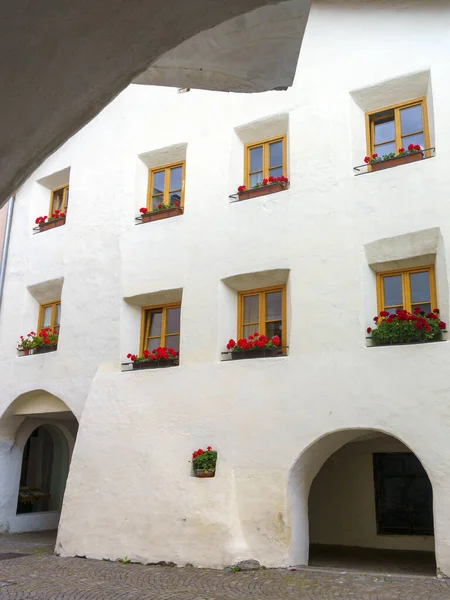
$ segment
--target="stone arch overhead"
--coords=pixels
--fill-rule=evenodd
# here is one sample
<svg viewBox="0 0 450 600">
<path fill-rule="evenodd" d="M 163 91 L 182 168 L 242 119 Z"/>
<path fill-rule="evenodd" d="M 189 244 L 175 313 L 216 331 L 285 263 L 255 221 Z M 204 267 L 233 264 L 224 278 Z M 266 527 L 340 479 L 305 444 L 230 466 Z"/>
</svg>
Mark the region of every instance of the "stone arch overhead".
<svg viewBox="0 0 450 600">
<path fill-rule="evenodd" d="M 360 426 L 332 430 L 324 433 L 313 439 L 297 457 L 290 468 L 288 482 L 288 524 L 291 529 L 291 539 L 289 555 L 289 561 L 291 565 L 307 565 L 309 553 L 309 525 L 308 506 L 309 494 L 312 482 L 328 458 L 343 446 L 348 443 L 370 434 L 378 434 L 386 435 L 400 442 L 414 453 L 421 463 L 427 474 L 433 489 L 433 503 L 436 504 L 434 484 L 431 467 L 420 453 L 416 452 L 413 446 L 396 433 L 385 427 Z M 439 531 L 436 515 L 437 511 L 434 510 L 436 549 L 436 557 L 439 562 Z"/>
<path fill-rule="evenodd" d="M 1 30 L 0 49 L 3 55 L 13 56 L 15 60 L 3 61 L 0 67 L 1 80 L 8 82 L 0 95 L 0 110 L 2 129 L 0 144 L 0 156 L 8 156 L 1 169 L 0 206 L 46 158 L 96 115 L 138 75 L 156 63 L 158 59 L 190 38 L 214 28 L 229 20 L 261 8 L 284 3 L 280 0 L 170 0 L 135 0 L 132 5 L 126 0 L 115 0 L 112 11 L 110 0 L 87 0 L 54 2 L 45 0 L 39 4 L 39 10 L 30 10 L 28 0 L 7 0 L 3 9 L 5 27 Z M 59 45 L 55 56 L 55 31 L 60 32 L 66 42 Z M 307 16 L 311 0 L 300 0 Z M 179 87 L 185 87 L 174 79 L 168 83 Z M 59 94 L 53 93 L 56 81 Z M 209 53 L 207 46 L 202 54 Z"/>
</svg>

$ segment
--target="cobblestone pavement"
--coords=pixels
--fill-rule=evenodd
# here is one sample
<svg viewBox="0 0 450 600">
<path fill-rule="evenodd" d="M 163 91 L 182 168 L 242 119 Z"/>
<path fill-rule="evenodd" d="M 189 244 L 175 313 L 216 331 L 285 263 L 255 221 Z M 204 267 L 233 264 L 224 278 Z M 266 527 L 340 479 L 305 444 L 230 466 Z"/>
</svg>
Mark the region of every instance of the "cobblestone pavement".
<svg viewBox="0 0 450 600">
<path fill-rule="evenodd" d="M 384 576 L 315 569 L 303 569 L 295 571 L 277 570 L 261 570 L 257 572 L 230 572 L 188 568 L 146 566 L 134 564 L 125 564 L 74 558 L 58 558 L 52 554 L 52 537 L 39 534 L 0 536 L 0 600 L 185 600 L 274 600 L 297 599 L 306 600 L 329 599 L 376 600 L 450 600 L 450 580 L 427 577 Z M 15 552 L 29 555 L 4 560 L 5 554 Z"/>
</svg>

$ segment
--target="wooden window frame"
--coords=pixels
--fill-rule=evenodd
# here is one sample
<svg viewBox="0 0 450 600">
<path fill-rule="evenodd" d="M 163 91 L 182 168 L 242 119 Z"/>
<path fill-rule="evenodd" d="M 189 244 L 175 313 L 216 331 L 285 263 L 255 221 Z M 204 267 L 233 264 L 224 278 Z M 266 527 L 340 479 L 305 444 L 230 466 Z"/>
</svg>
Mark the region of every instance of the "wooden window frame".
<svg viewBox="0 0 450 600">
<path fill-rule="evenodd" d="M 409 101 L 395 104 L 367 112 L 365 115 L 366 139 L 366 147 L 367 155 L 371 157 L 374 152 L 374 125 L 377 119 L 375 117 L 380 114 L 379 119 L 384 118 L 380 113 L 393 110 L 394 114 L 395 137 L 396 153 L 402 146 L 402 141 L 400 115 L 400 110 L 420 104 L 422 109 L 422 119 L 424 139 L 425 148 L 430 148 L 430 140 L 427 101 L 425 95 Z M 425 155 L 428 156 L 431 152 L 426 152 Z"/>
<path fill-rule="evenodd" d="M 53 331 L 56 326 L 60 328 L 61 324 L 55 326 L 56 314 L 56 307 L 61 304 L 61 300 L 59 299 L 40 305 L 38 324 L 38 333 L 41 331 L 43 326 L 44 310 L 50 306 L 52 307 L 52 311 L 50 324 L 49 328 Z"/>
<path fill-rule="evenodd" d="M 287 332 L 286 311 L 286 284 L 273 286 L 254 289 L 238 292 L 238 320 L 237 324 L 238 338 L 244 338 L 244 298 L 248 296 L 259 295 L 259 321 L 258 325 L 255 325 L 255 330 L 261 335 L 266 335 L 265 327 L 266 319 L 261 320 L 261 316 L 265 314 L 266 305 L 265 294 L 269 292 L 275 292 L 280 291 L 282 294 L 282 345 L 287 347 L 287 340 L 286 336 Z M 286 353 L 285 348 L 283 348 L 282 353 Z"/>
<path fill-rule="evenodd" d="M 54 212 L 54 198 L 57 191 L 63 190 L 63 206 L 62 210 L 65 214 L 67 210 L 67 193 L 69 189 L 69 184 L 65 184 L 67 185 L 57 187 L 51 191 L 49 213 L 50 217 Z"/>
<path fill-rule="evenodd" d="M 280 136 L 276 136 L 245 145 L 244 156 L 244 179 L 245 185 L 248 189 L 250 186 L 250 151 L 254 148 L 261 146 L 263 147 L 263 169 L 262 178 L 269 178 L 269 145 L 274 142 L 278 141 L 282 141 L 282 175 L 287 177 L 287 135 L 284 134 Z"/>
<path fill-rule="evenodd" d="M 395 275 L 402 275 L 402 288 L 403 306 L 404 310 L 412 312 L 414 304 L 420 305 L 425 303 L 415 303 L 411 304 L 411 297 L 409 281 L 409 274 L 421 272 L 429 272 L 430 294 L 431 311 L 437 307 L 437 298 L 435 274 L 435 265 L 426 265 L 428 266 L 400 269 L 377 273 L 377 298 L 378 312 L 385 310 L 389 310 L 390 307 L 385 307 L 384 302 L 384 294 L 383 281 L 384 277 Z M 395 306 L 390 309 L 394 310 Z"/>
<path fill-rule="evenodd" d="M 147 313 L 162 311 L 161 336 L 161 347 L 166 346 L 166 337 L 170 337 L 175 334 L 166 335 L 166 322 L 167 310 L 173 308 L 181 308 L 181 302 L 177 302 L 160 305 L 155 305 L 142 307 L 141 322 L 140 347 L 140 354 L 142 355 L 144 350 L 146 347 L 146 342 L 149 338 L 147 334 L 147 331 L 150 325 L 150 319 L 147 325 L 147 318 L 146 320 Z M 179 335 L 181 344 L 181 314 L 180 316 L 180 330 L 177 335 Z"/>
<path fill-rule="evenodd" d="M 181 167 L 182 169 L 180 203 L 180 207 L 184 208 L 185 169 L 186 161 L 180 161 L 163 165 L 150 169 L 149 169 L 148 175 L 147 208 L 149 212 L 153 211 L 152 205 L 154 173 L 165 171 L 165 180 L 163 198 L 162 204 L 169 204 L 170 182 L 170 170 L 174 168 Z"/>
</svg>

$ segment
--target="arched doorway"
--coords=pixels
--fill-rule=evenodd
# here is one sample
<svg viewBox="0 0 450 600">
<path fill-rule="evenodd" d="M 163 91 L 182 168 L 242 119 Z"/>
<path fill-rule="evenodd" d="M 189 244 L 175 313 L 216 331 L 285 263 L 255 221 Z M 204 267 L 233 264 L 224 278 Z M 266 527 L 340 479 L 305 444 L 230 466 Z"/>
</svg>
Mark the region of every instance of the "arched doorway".
<svg viewBox="0 0 450 600">
<path fill-rule="evenodd" d="M 307 448 L 299 458 L 291 473 L 291 506 L 293 526 L 292 553 L 294 564 L 387 572 L 410 572 L 435 575 L 433 499 L 432 484 L 420 460 L 409 447 L 393 436 L 380 431 L 355 429 L 335 432 L 321 438 Z"/>
<path fill-rule="evenodd" d="M 45 424 L 37 427 L 28 438 L 23 451 L 17 507 L 17 514 L 41 513 L 51 511 L 60 511 L 68 473 L 70 456 L 67 441 L 61 431 L 54 425 Z"/>
</svg>

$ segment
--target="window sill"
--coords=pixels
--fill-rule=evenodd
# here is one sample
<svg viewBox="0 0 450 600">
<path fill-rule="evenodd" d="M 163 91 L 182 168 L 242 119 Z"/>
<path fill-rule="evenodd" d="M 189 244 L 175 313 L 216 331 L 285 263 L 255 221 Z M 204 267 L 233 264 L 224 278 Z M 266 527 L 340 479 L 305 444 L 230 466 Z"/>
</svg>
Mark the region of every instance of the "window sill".
<svg viewBox="0 0 450 600">
<path fill-rule="evenodd" d="M 231 203 L 271 194 L 276 193 L 287 190 L 289 187 L 289 183 L 274 183 L 262 186 L 245 190 L 229 196 Z"/>
<path fill-rule="evenodd" d="M 160 220 L 173 217 L 182 215 L 185 210 L 181 207 L 176 207 L 163 210 L 154 211 L 150 211 L 141 215 L 140 217 L 136 217 L 137 224 L 141 224 Z"/>
<path fill-rule="evenodd" d="M 66 219 L 66 217 L 59 217 L 61 218 L 51 220 L 51 221 L 44 223 L 40 223 L 37 227 L 33 228 L 33 230 L 36 234 L 65 225 Z"/>
<path fill-rule="evenodd" d="M 32 356 L 40 354 L 44 354 L 54 352 L 58 351 L 57 350 L 57 346 L 42 346 L 41 348 L 37 348 L 31 349 L 29 349 L 28 353 L 26 350 L 18 349 L 19 354 L 18 357 L 21 358 L 25 356 Z"/>
<path fill-rule="evenodd" d="M 379 344 L 367 343 L 366 346 L 368 348 L 378 348 L 385 347 L 383 348 L 392 347 L 402 346 L 417 345 L 422 345 L 439 343 L 446 342 L 446 339 L 441 339 L 439 340 L 435 339 L 433 340 L 422 341 L 410 342 L 405 342 L 393 343 Z M 369 340 L 371 338 L 365 338 Z"/>
<path fill-rule="evenodd" d="M 400 157 L 398 157 L 370 164 L 359 165 L 353 168 L 354 171 L 358 171 L 354 175 L 357 176 L 372 173 L 402 165 L 408 164 L 412 162 L 416 162 L 426 160 L 435 156 L 435 148 L 429 148 L 420 152 Z"/>
</svg>

